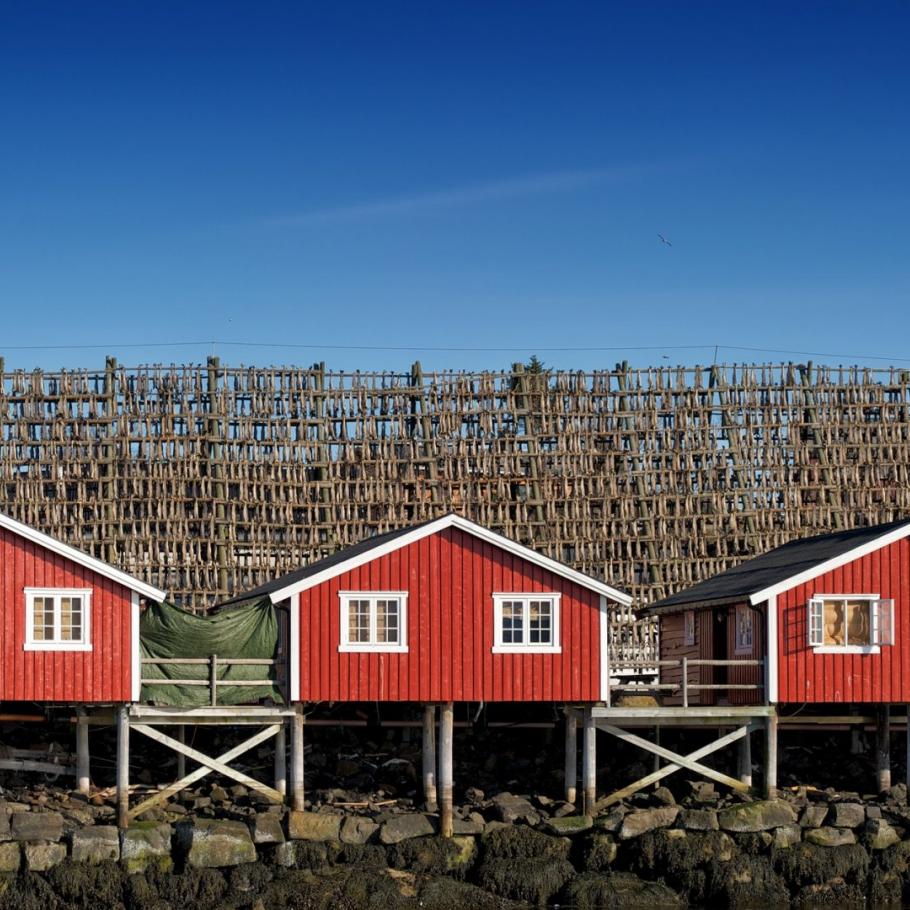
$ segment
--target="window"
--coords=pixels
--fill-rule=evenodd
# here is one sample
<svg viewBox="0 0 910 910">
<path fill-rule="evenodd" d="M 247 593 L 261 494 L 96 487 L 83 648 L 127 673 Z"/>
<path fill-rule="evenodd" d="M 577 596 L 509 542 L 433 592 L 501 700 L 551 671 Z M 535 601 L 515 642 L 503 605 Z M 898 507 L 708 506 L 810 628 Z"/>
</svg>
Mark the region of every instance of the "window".
<svg viewBox="0 0 910 910">
<path fill-rule="evenodd" d="M 821 653 L 835 652 L 878 653 L 881 645 L 893 645 L 894 601 L 889 599 L 879 599 L 878 595 L 817 595 L 808 602 L 808 616 L 809 645 Z"/>
<path fill-rule="evenodd" d="M 751 653 L 753 648 L 754 618 L 752 610 L 747 605 L 737 605 L 735 612 L 735 653 Z"/>
<path fill-rule="evenodd" d="M 689 610 L 684 612 L 684 646 L 695 646 L 695 610 Z"/>
<path fill-rule="evenodd" d="M 86 651 L 91 650 L 90 628 L 91 608 L 91 589 L 47 589 L 27 588 L 25 592 L 26 602 L 26 633 L 25 650 L 61 650 Z"/>
<path fill-rule="evenodd" d="M 543 652 L 556 653 L 561 652 L 559 636 L 559 616 L 560 594 L 525 594 L 502 593 L 494 595 L 494 653 L 505 653 L 519 651 L 527 653 Z"/>
<path fill-rule="evenodd" d="M 341 608 L 341 636 L 339 651 L 407 652 L 407 618 L 406 614 L 407 592 L 340 592 Z"/>
</svg>

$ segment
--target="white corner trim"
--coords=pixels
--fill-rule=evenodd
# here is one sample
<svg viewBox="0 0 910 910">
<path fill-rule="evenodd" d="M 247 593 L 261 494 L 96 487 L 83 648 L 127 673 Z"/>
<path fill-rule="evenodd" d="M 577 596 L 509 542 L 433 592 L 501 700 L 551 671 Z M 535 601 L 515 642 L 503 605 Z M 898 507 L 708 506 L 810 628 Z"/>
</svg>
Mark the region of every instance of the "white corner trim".
<svg viewBox="0 0 910 910">
<path fill-rule="evenodd" d="M 631 606 L 633 600 L 631 596 L 498 534 L 460 516 L 449 514 L 415 529 L 390 541 L 289 585 L 270 594 L 271 603 L 277 603 L 336 576 L 388 554 L 447 528 L 454 527 L 524 559 L 585 588 L 606 596 L 611 600 L 625 606 Z"/>
<path fill-rule="evenodd" d="M 31 527 L 15 520 L 0 512 L 0 526 L 47 549 L 118 583 L 152 600 L 161 601 L 167 596 L 165 592 L 135 578 L 77 549 Z"/>
<path fill-rule="evenodd" d="M 408 653 L 408 591 L 367 591 L 339 591 L 339 614 L 340 620 L 338 653 Z M 376 636 L 376 602 L 383 599 L 397 600 L 399 604 L 398 618 L 399 640 L 394 643 L 377 643 L 373 640 Z M 348 640 L 349 627 L 348 616 L 348 605 L 353 600 L 366 600 L 370 602 L 370 632 L 371 642 L 367 643 L 352 642 Z"/>
<path fill-rule="evenodd" d="M 776 704 L 778 700 L 778 618 L 777 595 L 771 595 L 767 602 L 767 620 L 766 624 L 768 637 L 767 656 L 767 677 L 766 684 L 769 704 Z"/>
<path fill-rule="evenodd" d="M 25 587 L 24 591 L 25 601 L 25 640 L 23 644 L 23 651 L 85 652 L 92 650 L 92 600 L 93 590 L 89 588 L 51 587 Z M 54 610 L 55 630 L 60 626 L 60 609 L 59 599 L 67 596 L 81 598 L 83 602 L 82 609 L 82 641 L 38 640 L 34 639 L 34 600 L 38 597 L 50 597 L 54 599 Z"/>
<path fill-rule="evenodd" d="M 130 623 L 131 641 L 131 700 L 139 703 L 141 696 L 142 667 L 140 643 L 140 594 L 134 590 L 131 595 Z"/>
<path fill-rule="evenodd" d="M 750 595 L 750 602 L 754 605 L 811 580 L 902 539 L 910 536 L 910 522 L 884 534 L 877 538 L 818 565 L 767 587 Z"/>
<path fill-rule="evenodd" d="M 879 645 L 848 645 L 844 646 L 832 645 L 812 646 L 812 652 L 816 654 L 869 654 L 873 655 L 882 653 Z"/>
<path fill-rule="evenodd" d="M 557 592 L 497 592 L 492 595 L 494 610 L 494 640 L 491 651 L 498 654 L 561 653 L 561 594 Z M 548 644 L 506 643 L 502 642 L 502 606 L 505 601 L 529 601 L 533 599 L 550 601 L 552 605 L 551 624 L 552 641 Z M 529 620 L 522 628 L 529 630 L 530 626 Z M 523 616 L 528 612 L 523 609 Z"/>
<path fill-rule="evenodd" d="M 609 655 L 609 624 L 607 598 L 601 594 L 599 606 L 599 627 L 600 669 L 600 699 L 609 707 L 610 701 L 610 678 Z"/>
<path fill-rule="evenodd" d="M 289 598 L 289 671 L 290 675 L 289 686 L 290 702 L 296 702 L 300 700 L 300 616 L 301 606 L 299 594 Z"/>
</svg>

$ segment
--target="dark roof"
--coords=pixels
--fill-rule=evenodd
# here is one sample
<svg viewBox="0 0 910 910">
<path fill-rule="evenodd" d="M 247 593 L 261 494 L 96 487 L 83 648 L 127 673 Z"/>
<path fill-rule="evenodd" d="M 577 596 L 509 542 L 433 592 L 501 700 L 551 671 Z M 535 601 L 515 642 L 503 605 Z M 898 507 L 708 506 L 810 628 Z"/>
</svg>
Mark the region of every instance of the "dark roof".
<svg viewBox="0 0 910 910">
<path fill-rule="evenodd" d="M 218 608 L 249 600 L 272 593 L 371 550 L 433 522 L 444 516 L 438 516 L 430 520 L 367 538 L 347 547 L 341 549 L 322 559 L 286 574 L 248 591 L 237 594 L 228 600 L 218 603 Z"/>
<path fill-rule="evenodd" d="M 825 562 L 871 542 L 897 528 L 910 524 L 910 519 L 905 518 L 894 522 L 792 541 L 637 611 L 642 614 L 673 612 L 695 603 L 722 603 L 745 599 L 756 593 L 820 565 Z"/>
</svg>

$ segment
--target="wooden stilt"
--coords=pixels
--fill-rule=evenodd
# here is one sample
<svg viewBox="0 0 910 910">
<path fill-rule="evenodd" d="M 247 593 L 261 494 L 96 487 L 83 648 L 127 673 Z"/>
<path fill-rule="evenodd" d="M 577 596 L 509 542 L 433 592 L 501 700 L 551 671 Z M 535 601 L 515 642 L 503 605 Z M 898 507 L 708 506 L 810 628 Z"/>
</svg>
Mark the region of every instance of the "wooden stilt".
<svg viewBox="0 0 910 910">
<path fill-rule="evenodd" d="M 653 759 L 653 769 L 654 773 L 659 772 L 661 766 L 660 761 L 660 755 L 655 752 Z M 654 743 L 659 747 L 661 744 L 661 729 L 659 723 L 655 727 Z M 660 785 L 659 784 L 655 784 L 655 788 Z"/>
<path fill-rule="evenodd" d="M 275 789 L 283 795 L 286 795 L 287 790 L 286 731 L 283 723 L 280 728 L 275 737 L 274 773 L 275 783 Z"/>
<path fill-rule="evenodd" d="M 427 811 L 433 812 L 437 810 L 436 747 L 436 733 L 435 729 L 436 715 L 436 707 L 432 705 L 424 705 L 422 756 L 422 770 L 424 798 Z"/>
<path fill-rule="evenodd" d="M 879 706 L 877 711 L 876 740 L 877 780 L 878 792 L 884 792 L 890 789 L 891 785 L 890 727 L 890 705 Z"/>
<path fill-rule="evenodd" d="M 453 833 L 453 735 L 454 707 L 452 702 L 447 702 L 440 706 L 439 763 L 438 780 L 440 811 L 440 832 L 443 837 L 451 837 Z"/>
<path fill-rule="evenodd" d="M 766 797 L 772 799 L 776 797 L 777 789 L 778 743 L 778 719 L 776 713 L 767 717 L 766 722 L 765 782 Z"/>
<path fill-rule="evenodd" d="M 129 826 L 129 723 L 128 706 L 120 705 L 117 710 L 117 791 L 118 825 L 122 830 Z"/>
<path fill-rule="evenodd" d="M 186 775 L 186 758 L 183 753 L 177 752 L 177 779 L 183 779 Z M 177 728 L 177 739 L 181 744 L 185 744 L 186 740 L 185 735 L 185 725 L 179 725 Z"/>
<path fill-rule="evenodd" d="M 77 772 L 77 788 L 80 793 L 88 795 L 90 791 L 90 759 L 88 730 L 84 709 L 77 711 L 76 740 Z"/>
<path fill-rule="evenodd" d="M 753 782 L 752 773 L 751 738 L 751 730 L 740 740 L 738 753 L 739 775 L 739 779 L 750 788 Z"/>
<path fill-rule="evenodd" d="M 292 742 L 291 746 L 292 772 L 292 808 L 297 811 L 303 811 L 305 798 L 304 789 L 304 718 L 301 707 L 297 705 L 297 712 L 292 719 Z"/>
<path fill-rule="evenodd" d="M 583 808 L 586 815 L 593 816 L 596 797 L 596 729 L 591 709 L 587 706 L 584 710 L 583 755 L 582 762 Z"/>
<path fill-rule="evenodd" d="M 577 753 L 577 719 L 573 709 L 565 708 L 565 802 L 575 804 L 577 797 L 578 758 Z"/>
</svg>

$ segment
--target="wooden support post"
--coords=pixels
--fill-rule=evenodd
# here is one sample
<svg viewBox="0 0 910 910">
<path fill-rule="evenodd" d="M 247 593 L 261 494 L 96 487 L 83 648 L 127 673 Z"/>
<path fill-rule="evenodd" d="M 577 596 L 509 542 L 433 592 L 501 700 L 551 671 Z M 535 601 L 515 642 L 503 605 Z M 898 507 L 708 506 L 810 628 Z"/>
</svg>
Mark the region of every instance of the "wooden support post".
<svg viewBox="0 0 910 910">
<path fill-rule="evenodd" d="M 88 735 L 89 731 L 84 709 L 79 709 L 76 728 L 77 788 L 80 793 L 88 795 L 90 791 L 90 763 L 89 740 Z"/>
<path fill-rule="evenodd" d="M 210 703 L 213 707 L 217 705 L 217 667 L 218 663 L 216 654 L 212 654 L 210 660 Z"/>
<path fill-rule="evenodd" d="M 177 754 L 177 767 L 176 774 L 178 780 L 186 776 L 186 757 L 183 753 L 179 752 Z M 181 744 L 185 744 L 185 725 L 179 725 L 177 729 L 177 739 Z"/>
<path fill-rule="evenodd" d="M 274 775 L 274 783 L 275 789 L 283 795 L 286 795 L 287 790 L 286 751 L 286 735 L 284 722 L 275 736 Z"/>
<path fill-rule="evenodd" d="M 452 702 L 446 702 L 440 706 L 439 763 L 438 780 L 440 811 L 440 832 L 443 837 L 451 837 L 453 833 L 453 743 L 454 707 Z"/>
<path fill-rule="evenodd" d="M 596 797 L 596 729 L 591 707 L 585 707 L 584 712 L 583 755 L 582 762 L 583 808 L 586 815 L 593 816 Z"/>
<path fill-rule="evenodd" d="M 891 786 L 890 726 L 890 705 L 879 706 L 877 713 L 876 736 L 877 784 L 879 793 L 889 790 Z"/>
<path fill-rule="evenodd" d="M 777 713 L 768 716 L 766 720 L 765 780 L 766 797 L 772 799 L 776 797 L 777 785 L 778 743 L 778 722 Z"/>
<path fill-rule="evenodd" d="M 577 798 L 577 768 L 578 764 L 577 747 L 577 719 L 573 709 L 565 708 L 565 801 L 574 804 Z"/>
<path fill-rule="evenodd" d="M 739 775 L 739 779 L 745 784 L 750 787 L 752 786 L 752 768 L 751 745 L 751 729 L 749 729 L 740 741 L 738 753 Z"/>
<path fill-rule="evenodd" d="M 436 707 L 432 705 L 424 705 L 422 756 L 422 766 L 423 788 L 426 811 L 435 812 L 437 808 L 436 745 L 436 733 L 435 729 L 436 715 Z"/>
<path fill-rule="evenodd" d="M 297 811 L 304 811 L 304 718 L 300 704 L 298 705 L 295 714 L 292 719 L 292 740 L 291 749 L 292 771 L 292 808 Z"/>
<path fill-rule="evenodd" d="M 129 721 L 128 706 L 120 705 L 117 710 L 117 791 L 118 825 L 122 830 L 129 826 Z"/>
</svg>

